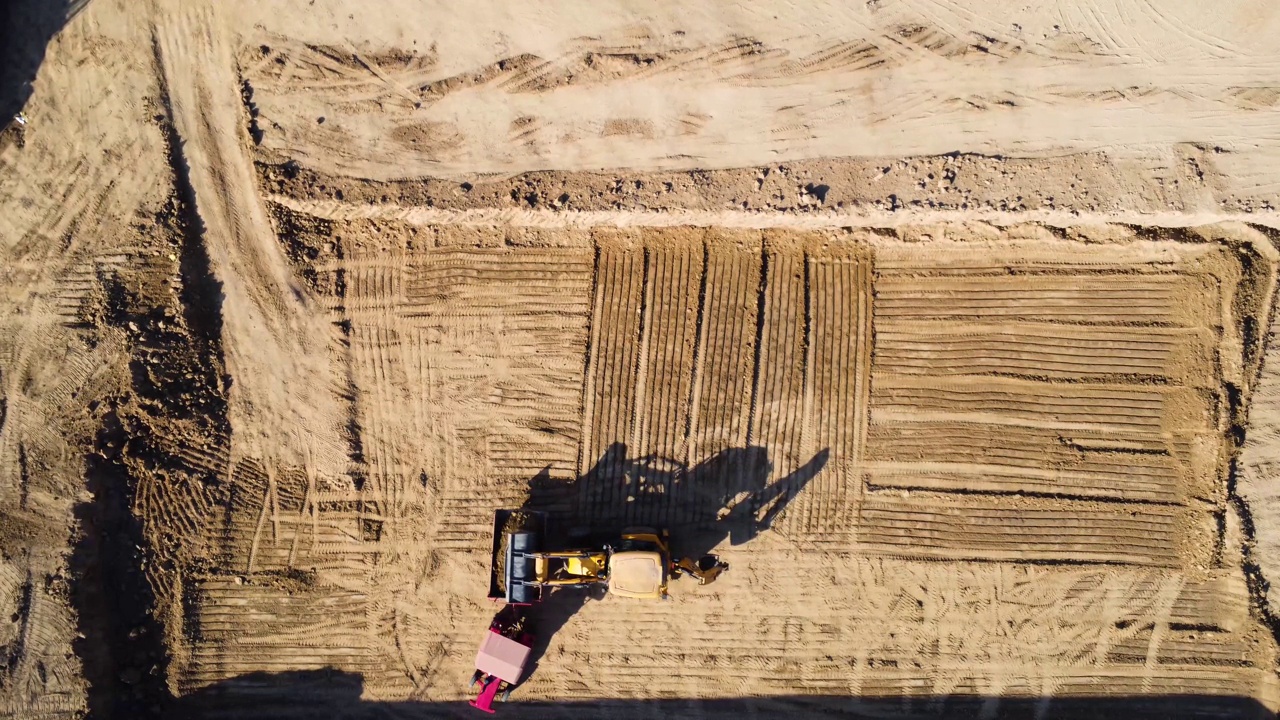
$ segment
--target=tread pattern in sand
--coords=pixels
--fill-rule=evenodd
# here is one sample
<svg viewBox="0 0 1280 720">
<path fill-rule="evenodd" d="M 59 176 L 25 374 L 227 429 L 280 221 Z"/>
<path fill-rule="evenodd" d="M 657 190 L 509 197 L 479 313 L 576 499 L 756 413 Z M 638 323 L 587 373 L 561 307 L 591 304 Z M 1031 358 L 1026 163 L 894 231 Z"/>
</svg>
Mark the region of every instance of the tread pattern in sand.
<svg viewBox="0 0 1280 720">
<path fill-rule="evenodd" d="M 858 421 L 869 386 L 870 260 L 857 249 L 826 256 L 813 255 L 797 244 L 767 243 L 759 233 L 700 235 L 671 248 L 672 238 L 657 231 L 625 246 L 604 245 L 600 251 L 585 407 L 582 473 L 590 479 L 581 490 L 585 511 L 594 518 L 662 524 L 711 522 L 728 486 L 723 475 L 756 475 L 762 487 L 778 487 L 781 494 L 754 493 L 751 512 L 762 516 L 796 498 L 811 497 L 779 515 L 777 528 L 797 538 L 821 536 L 827 542 L 851 532 L 853 503 L 843 494 L 856 491 L 857 480 L 849 481 L 862 442 Z M 820 472 L 796 482 L 793 475 L 820 453 L 828 467 L 820 492 L 799 491 Z M 654 471 L 639 477 L 629 459 L 665 463 L 671 472 Z M 658 502 L 636 503 L 637 492 L 658 495 Z M 729 463 L 723 473 L 698 472 L 719 462 Z"/>
<path fill-rule="evenodd" d="M 841 558 L 783 551 L 770 554 L 771 568 L 752 568 L 750 580 L 757 592 L 750 598 L 723 597 L 725 612 L 705 612 L 693 602 L 682 606 L 601 603 L 590 607 L 583 622 L 556 640 L 551 652 L 563 649 L 580 673 L 570 679 L 557 678 L 555 693 L 575 693 L 605 684 L 630 698 L 659 693 L 680 698 L 711 689 L 722 695 L 786 696 L 801 692 L 817 704 L 825 696 L 936 698 L 947 687 L 954 696 L 985 695 L 994 684 L 1009 696 L 1055 697 L 1193 693 L 1269 697 L 1275 692 L 1250 637 L 1234 626 L 1243 577 L 1228 569 L 1198 580 L 1167 570 L 1036 567 L 964 563 L 915 563 L 883 558 Z M 626 623 L 630 643 L 625 649 L 593 628 Z M 799 588 L 823 602 L 781 601 Z M 1008 624 L 1008 619 L 1030 612 L 1038 622 Z M 688 629 L 677 638 L 670 633 L 673 622 Z M 913 708 L 926 717 L 946 712 Z M 900 706 L 884 716 L 907 716 Z"/>
<path fill-rule="evenodd" d="M 709 457 L 747 443 L 754 375 L 754 355 L 756 345 L 759 285 L 762 267 L 759 238 L 752 245 L 749 234 L 746 238 L 727 238 L 719 243 L 709 237 L 705 282 L 702 336 L 696 367 L 694 415 L 688 456 L 684 459 L 687 464 L 694 464 L 698 458 Z"/>
<path fill-rule="evenodd" d="M 338 588 L 293 588 L 270 584 L 270 579 L 259 578 L 254 584 L 237 577 L 212 577 L 191 583 L 192 626 L 198 629 L 199 637 L 181 684 L 185 688 L 197 688 L 252 672 L 283 672 L 332 668 L 365 673 L 374 672 L 382 661 L 373 653 L 366 612 L 368 598 L 361 592 Z"/>
<path fill-rule="evenodd" d="M 572 477 L 579 454 L 582 374 L 593 267 L 591 252 L 581 249 L 506 249 L 441 247 L 406 255 L 401 266 L 362 281 L 348 282 L 343 299 L 352 327 L 351 346 L 355 386 L 368 389 L 359 404 L 364 454 L 373 467 L 374 486 L 390 488 L 380 503 L 391 504 L 394 496 L 431 489 L 439 519 L 435 534 L 442 547 L 481 547 L 490 527 L 492 507 L 469 500 L 478 491 L 491 498 L 510 497 L 519 504 L 521 485 L 542 472 L 557 478 Z M 336 271 L 361 262 L 339 261 Z"/>
<path fill-rule="evenodd" d="M 1191 508 L 1193 497 L 1221 498 L 1219 486 L 1221 378 L 1217 364 L 1221 328 L 1229 325 L 1210 261 L 1199 265 L 1170 247 L 1129 249 L 1130 261 L 1082 247 L 1053 260 L 1036 249 L 995 262 L 943 249 L 934 254 L 899 248 L 888 248 L 875 281 L 875 349 L 865 470 L 869 495 L 861 521 L 868 541 L 885 552 L 924 557 L 1012 558 L 1167 565 L 1206 560 L 1212 548 L 1200 542 L 1213 534 L 1208 510 Z"/>
</svg>

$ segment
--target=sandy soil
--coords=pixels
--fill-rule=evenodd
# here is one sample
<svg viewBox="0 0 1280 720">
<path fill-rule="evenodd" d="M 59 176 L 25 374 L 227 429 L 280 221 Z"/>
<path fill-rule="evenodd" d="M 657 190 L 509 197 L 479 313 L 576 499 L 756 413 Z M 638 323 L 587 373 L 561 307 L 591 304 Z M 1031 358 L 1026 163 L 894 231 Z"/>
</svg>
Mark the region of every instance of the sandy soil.
<svg viewBox="0 0 1280 720">
<path fill-rule="evenodd" d="M 414 717 L 463 715 L 474 647 L 496 607 L 484 597 L 493 509 L 525 506 L 597 531 L 644 523 L 670 529 L 677 553 L 719 552 L 732 569 L 709 587 L 678 580 L 665 604 L 559 594 L 541 610 L 537 667 L 505 712 L 513 716 L 730 717 L 797 714 L 891 717 L 1266 717 L 1278 710 L 1279 379 L 1271 328 L 1280 236 L 1277 11 L 1265 2 L 1028 3 L 1014 9 L 932 2 L 682 7 L 616 2 L 543 7 L 495 3 L 432 7 L 395 0 L 374 11 L 338 0 L 241 3 L 99 0 L 64 8 L 71 21 L 15 64 L 40 68 L 24 104 L 27 128 L 4 133 L 0 159 L 0 717 Z"/>
</svg>

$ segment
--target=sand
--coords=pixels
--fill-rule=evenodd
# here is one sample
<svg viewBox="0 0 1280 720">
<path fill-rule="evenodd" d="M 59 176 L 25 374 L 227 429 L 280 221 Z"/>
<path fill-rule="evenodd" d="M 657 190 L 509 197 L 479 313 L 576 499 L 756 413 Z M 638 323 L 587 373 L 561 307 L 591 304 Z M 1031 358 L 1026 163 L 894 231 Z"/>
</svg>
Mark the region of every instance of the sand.
<svg viewBox="0 0 1280 720">
<path fill-rule="evenodd" d="M 15 7 L 14 69 L 32 68 L 31 87 L 0 87 L 29 121 L 0 137 L 0 715 L 18 717 L 427 717 L 465 715 L 473 652 L 497 607 L 486 596 L 494 509 L 542 509 L 559 528 L 610 533 L 635 524 L 669 529 L 677 554 L 718 553 L 731 569 L 711 585 L 675 580 L 668 603 L 559 593 L 538 612 L 537 665 L 503 713 L 514 716 L 1266 717 L 1280 709 L 1277 664 L 1280 390 L 1271 332 L 1280 235 L 1280 141 L 1275 138 L 1280 14 L 1264 2 L 1035 3 L 1017 7 L 916 2 L 661 6 L 631 3 L 429 6 L 395 0 L 373 9 L 341 0 L 266 3 L 97 0 L 60 9 Z"/>
</svg>

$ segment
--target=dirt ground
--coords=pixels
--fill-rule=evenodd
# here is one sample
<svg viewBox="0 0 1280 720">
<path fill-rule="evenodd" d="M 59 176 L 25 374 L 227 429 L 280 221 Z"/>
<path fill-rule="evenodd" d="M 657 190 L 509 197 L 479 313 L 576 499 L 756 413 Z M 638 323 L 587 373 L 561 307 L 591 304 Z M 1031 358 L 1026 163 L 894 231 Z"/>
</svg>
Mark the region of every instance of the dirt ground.
<svg viewBox="0 0 1280 720">
<path fill-rule="evenodd" d="M 1273 717 L 1280 703 L 1280 349 L 1271 340 L 1280 237 L 1280 12 L 1262 0 L 989 4 L 900 0 L 808 5 L 418 3 L 99 1 L 11 5 L 0 110 L 27 118 L 0 134 L 0 718 L 474 717 L 465 703 L 476 646 L 496 608 L 486 597 L 494 509 L 543 509 L 557 525 L 609 532 L 639 524 L 669 529 L 677 554 L 718 553 L 731 569 L 710 586 L 676 579 L 666 603 L 559 592 L 537 610 L 536 666 L 502 713 L 515 717 Z"/>
</svg>

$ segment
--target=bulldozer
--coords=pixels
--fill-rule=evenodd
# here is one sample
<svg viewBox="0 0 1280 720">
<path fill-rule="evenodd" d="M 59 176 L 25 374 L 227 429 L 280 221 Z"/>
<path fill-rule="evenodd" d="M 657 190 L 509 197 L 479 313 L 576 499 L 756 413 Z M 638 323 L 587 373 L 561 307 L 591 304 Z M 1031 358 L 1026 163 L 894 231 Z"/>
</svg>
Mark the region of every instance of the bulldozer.
<svg viewBox="0 0 1280 720">
<path fill-rule="evenodd" d="M 622 597 L 646 599 L 661 599 L 667 596 L 668 581 L 673 569 L 666 532 L 644 527 L 625 528 L 616 538 L 581 549 L 547 549 L 543 547 L 548 517 L 542 512 L 520 510 L 497 510 L 495 514 L 491 567 L 490 598 L 513 604 L 531 604 L 541 601 L 554 588 L 568 586 L 604 586 L 609 593 Z"/>
<path fill-rule="evenodd" d="M 666 599 L 669 578 L 683 574 L 697 578 L 701 584 L 711 581 L 729 566 L 713 554 L 696 561 L 688 558 L 672 563 L 667 532 L 644 527 L 629 527 L 598 542 L 583 541 L 578 549 L 546 549 L 548 514 L 536 510 L 495 510 L 491 557 L 489 599 L 506 603 L 495 617 L 477 653 L 471 688 L 480 685 L 480 692 L 470 705 L 492 714 L 494 700 L 507 700 L 513 690 L 522 682 L 533 653 L 534 635 L 527 607 L 545 600 L 557 587 L 603 588 L 610 594 L 629 598 Z"/>
</svg>

